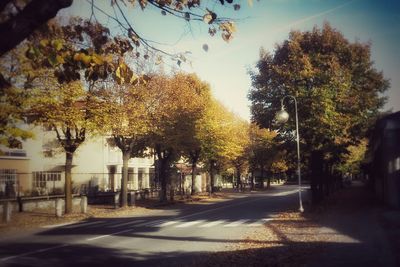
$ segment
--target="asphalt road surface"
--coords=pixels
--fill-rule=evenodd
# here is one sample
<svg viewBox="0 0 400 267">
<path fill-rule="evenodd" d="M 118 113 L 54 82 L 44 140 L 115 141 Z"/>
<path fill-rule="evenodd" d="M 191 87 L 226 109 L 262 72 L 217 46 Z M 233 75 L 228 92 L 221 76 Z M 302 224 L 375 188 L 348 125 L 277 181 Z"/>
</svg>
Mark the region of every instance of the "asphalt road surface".
<svg viewBox="0 0 400 267">
<path fill-rule="evenodd" d="M 295 207 L 298 200 L 297 186 L 278 186 L 273 190 L 265 192 L 239 193 L 235 194 L 229 199 L 210 204 L 191 204 L 154 211 L 145 216 L 140 216 L 117 218 L 97 218 L 73 224 L 47 226 L 29 233 L 17 235 L 6 239 L 0 239 L 0 266 L 124 266 L 183 266 L 192 262 L 206 253 L 227 250 L 227 245 L 236 243 L 241 241 L 244 235 L 272 219 L 276 213 L 291 207 Z"/>
</svg>

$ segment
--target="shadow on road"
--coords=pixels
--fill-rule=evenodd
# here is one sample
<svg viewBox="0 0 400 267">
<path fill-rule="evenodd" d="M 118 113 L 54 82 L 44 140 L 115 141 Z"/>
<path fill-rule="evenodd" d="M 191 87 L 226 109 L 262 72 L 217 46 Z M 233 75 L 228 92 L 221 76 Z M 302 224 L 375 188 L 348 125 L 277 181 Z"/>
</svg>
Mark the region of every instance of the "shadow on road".
<svg viewBox="0 0 400 267">
<path fill-rule="evenodd" d="M 176 216 L 158 216 L 119 218 L 101 218 L 91 219 L 80 224 L 73 224 L 46 230 L 37 234 L 36 238 L 44 237 L 58 242 L 40 242 L 36 240 L 30 240 L 23 244 L 15 243 L 1 246 L 0 257 L 8 261 L 1 262 L 7 266 L 140 266 L 352 266 L 396 266 L 396 248 L 390 240 L 399 236 L 399 232 L 385 224 L 382 215 L 387 211 L 375 203 L 369 192 L 359 185 L 340 191 L 326 202 L 325 208 L 317 212 L 306 212 L 301 215 L 293 211 L 296 195 L 286 196 L 276 196 L 268 201 L 260 201 L 256 198 L 250 199 L 245 209 L 240 209 L 240 199 L 233 199 L 228 202 L 233 208 L 222 213 L 222 206 L 227 204 L 218 203 L 206 206 L 193 204 L 189 207 L 170 207 L 175 211 Z M 198 228 L 193 232 L 189 229 L 181 235 L 175 224 L 166 229 L 161 225 L 175 219 L 181 224 L 201 221 L 202 225 L 220 220 L 227 224 L 242 220 L 250 223 L 265 218 L 266 214 L 254 212 L 254 210 L 268 210 L 272 214 L 279 211 L 288 211 L 289 217 L 273 217 L 272 221 L 267 222 L 264 227 L 254 228 L 255 232 L 244 239 L 240 237 L 200 236 L 203 232 L 210 228 Z M 206 251 L 189 252 L 182 248 L 202 243 L 222 243 L 225 247 L 225 251 L 212 252 Z M 137 240 L 145 246 L 154 240 L 156 246 L 162 243 L 171 244 L 167 252 L 155 249 L 151 250 L 132 249 L 128 244 L 130 240 Z M 82 240 L 98 239 L 94 242 L 62 242 L 62 236 L 67 240 L 74 236 L 81 236 Z M 23 254 L 26 249 L 28 243 L 30 252 Z M 18 254 L 18 258 L 4 258 Z M 286 203 L 282 206 L 273 203 Z M 206 211 L 214 208 L 214 212 Z M 136 224 L 134 220 L 142 220 Z"/>
</svg>

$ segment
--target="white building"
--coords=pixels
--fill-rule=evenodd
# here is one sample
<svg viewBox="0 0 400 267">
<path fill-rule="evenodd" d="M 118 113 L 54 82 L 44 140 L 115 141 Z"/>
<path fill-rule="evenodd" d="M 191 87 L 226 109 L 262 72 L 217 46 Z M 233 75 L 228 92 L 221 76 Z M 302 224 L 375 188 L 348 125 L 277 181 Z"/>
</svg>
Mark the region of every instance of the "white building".
<svg viewBox="0 0 400 267">
<path fill-rule="evenodd" d="M 22 147 L 15 149 L 0 148 L 4 153 L 0 157 L 0 197 L 13 190 L 16 194 L 27 195 L 32 192 L 35 194 L 62 193 L 64 186 L 65 153 L 61 147 L 56 147 L 57 142 L 54 131 L 49 131 L 41 127 L 32 127 L 35 137 L 22 143 Z M 101 136 L 87 137 L 85 142 L 81 144 L 74 154 L 72 171 L 73 189 L 75 193 L 86 192 L 89 188 L 93 188 L 104 191 L 115 191 L 120 189 L 121 184 L 122 162 L 122 154 L 118 148 L 111 147 L 107 141 L 107 137 Z M 154 185 L 154 161 L 151 156 L 150 158 L 134 158 L 129 161 L 128 178 L 128 189 L 135 190 L 149 188 Z"/>
</svg>

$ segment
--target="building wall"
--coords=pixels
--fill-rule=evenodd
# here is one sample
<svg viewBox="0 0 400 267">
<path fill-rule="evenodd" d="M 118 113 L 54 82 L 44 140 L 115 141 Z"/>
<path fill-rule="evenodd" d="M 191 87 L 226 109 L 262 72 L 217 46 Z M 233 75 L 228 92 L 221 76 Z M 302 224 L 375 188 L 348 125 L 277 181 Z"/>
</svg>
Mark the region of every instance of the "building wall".
<svg viewBox="0 0 400 267">
<path fill-rule="evenodd" d="M 42 127 L 29 127 L 34 134 L 34 138 L 28 140 L 22 143 L 23 148 L 26 152 L 26 157 L 22 158 L 0 157 L 0 170 L 13 167 L 18 174 L 18 180 L 20 180 L 21 190 L 36 190 L 35 186 L 46 184 L 46 190 L 42 191 L 37 194 L 46 194 L 56 189 L 62 191 L 64 186 L 65 166 L 65 153 L 63 149 L 57 145 L 55 132 L 51 130 L 47 130 Z M 120 184 L 122 169 L 122 154 L 118 148 L 110 147 L 107 142 L 107 138 L 102 136 L 89 136 L 78 148 L 74 154 L 72 172 L 73 188 L 78 191 L 85 190 L 89 187 L 95 187 L 100 190 L 120 189 Z M 150 169 L 153 168 L 153 158 L 136 158 L 130 160 L 128 166 L 131 171 L 131 181 L 128 185 L 129 189 L 149 188 L 150 184 Z M 110 170 L 114 170 L 116 174 L 110 174 Z M 114 178 L 111 185 L 110 176 Z M 40 177 L 41 182 L 37 182 Z"/>
<path fill-rule="evenodd" d="M 31 175 L 29 175 L 29 158 L 5 157 L 0 157 L 0 176 L 4 176 L 0 178 L 0 194 L 4 195 L 6 190 L 5 186 L 5 176 L 9 176 L 4 173 L 5 170 L 15 170 L 15 177 L 14 190 L 16 193 L 25 191 L 30 189 L 31 183 Z"/>
<path fill-rule="evenodd" d="M 378 121 L 375 127 L 374 134 L 370 141 L 370 146 L 372 150 L 372 159 L 367 168 L 368 170 L 368 174 L 372 179 L 375 191 L 379 199 L 380 199 L 385 203 L 396 208 L 400 208 L 400 112 L 397 112 L 382 118 Z"/>
</svg>

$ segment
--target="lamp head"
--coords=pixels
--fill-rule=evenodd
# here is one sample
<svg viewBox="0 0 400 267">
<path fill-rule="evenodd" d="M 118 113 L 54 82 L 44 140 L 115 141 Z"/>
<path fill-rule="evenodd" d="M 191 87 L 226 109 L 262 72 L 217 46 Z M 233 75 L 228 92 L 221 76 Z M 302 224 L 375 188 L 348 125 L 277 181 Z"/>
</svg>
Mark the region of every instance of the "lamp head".
<svg viewBox="0 0 400 267">
<path fill-rule="evenodd" d="M 284 106 L 282 106 L 281 110 L 277 112 L 275 118 L 277 122 L 282 124 L 287 122 L 289 118 L 289 114 L 288 113 L 284 108 Z"/>
</svg>

